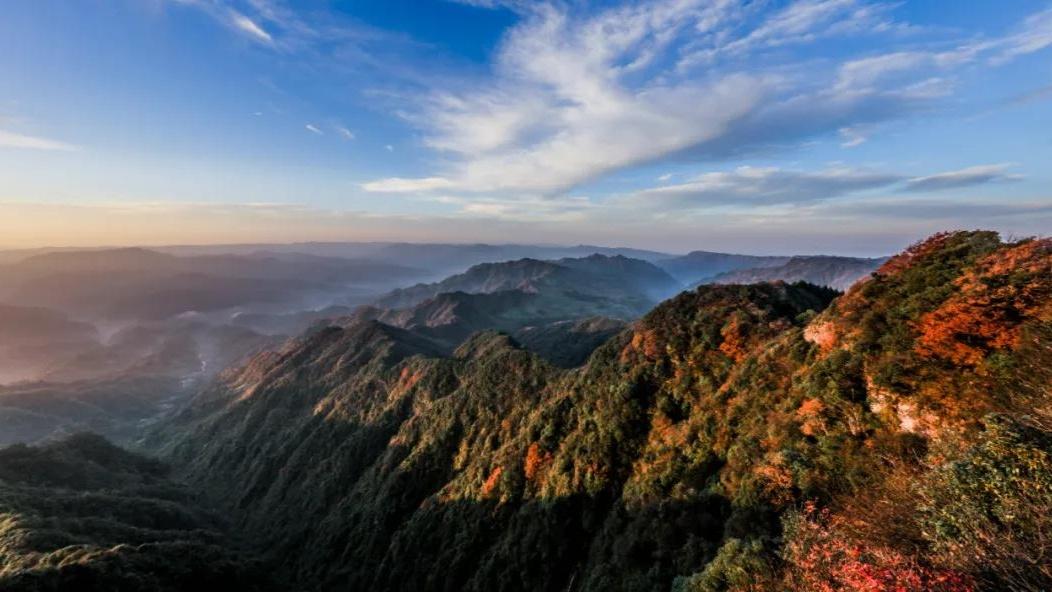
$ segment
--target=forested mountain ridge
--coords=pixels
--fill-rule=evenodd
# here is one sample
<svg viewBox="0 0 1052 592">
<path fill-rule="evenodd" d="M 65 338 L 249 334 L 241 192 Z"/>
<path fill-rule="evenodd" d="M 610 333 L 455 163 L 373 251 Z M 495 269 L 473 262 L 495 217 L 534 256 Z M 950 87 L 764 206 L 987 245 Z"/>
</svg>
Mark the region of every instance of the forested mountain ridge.
<svg viewBox="0 0 1052 592">
<path fill-rule="evenodd" d="M 894 258 L 822 312 L 836 293 L 804 285 L 705 286 L 661 304 L 629 331 L 610 340 L 578 371 L 559 371 L 495 334 L 478 334 L 449 359 L 431 358 L 376 323 L 322 331 L 281 355 L 263 360 L 219 386 L 156 438 L 185 477 L 231 511 L 241 529 L 263 540 L 289 581 L 332 589 L 415 590 L 593 590 L 858 589 L 972 589 L 1008 576 L 970 564 L 946 549 L 945 511 L 901 509 L 891 522 L 851 502 L 870 499 L 870 509 L 893 507 L 904 481 L 935 497 L 949 506 L 1013 501 L 981 500 L 945 475 L 947 463 L 978 463 L 1002 416 L 1009 434 L 1035 434 L 1015 412 L 1043 410 L 1048 382 L 1031 369 L 1048 363 L 1050 241 L 999 242 L 994 233 L 941 234 Z M 1032 520 L 1006 536 L 1025 536 L 1048 526 Z M 1043 450 L 1045 440 L 1017 437 L 1027 451 Z M 873 521 L 861 534 L 841 526 L 854 520 Z M 904 532 L 889 536 L 887 523 Z"/>
<path fill-rule="evenodd" d="M 645 261 L 625 257 L 594 254 L 586 257 L 546 261 L 527 259 L 478 265 L 442 281 L 393 291 L 377 301 L 375 305 L 359 307 L 351 315 L 333 322 L 341 326 L 363 320 L 376 320 L 420 334 L 451 350 L 475 332 L 491 330 L 509 333 L 530 350 L 559 365 L 569 367 L 579 365 L 600 343 L 649 310 L 658 302 L 681 289 L 679 284 L 659 268 Z"/>
<path fill-rule="evenodd" d="M 1002 243 L 993 232 L 939 234 L 894 257 L 843 295 L 808 284 L 707 285 L 671 298 L 598 348 L 581 368 L 559 369 L 497 332 L 479 332 L 450 354 L 428 337 L 373 320 L 319 328 L 224 375 L 172 420 L 156 427 L 144 445 L 174 465 L 174 476 L 227 516 L 283 588 L 329 590 L 671 590 L 681 591 L 1043 590 L 1052 585 L 1048 559 L 1052 518 L 1052 239 Z"/>
<path fill-rule="evenodd" d="M 618 255 L 612 256 L 594 254 L 583 258 L 569 258 L 551 261 L 528 259 L 476 265 L 464 272 L 431 284 L 420 284 L 407 288 L 395 290 L 376 301 L 376 305 L 388 309 L 408 308 L 444 293 L 462 292 L 470 294 L 487 294 L 506 291 L 519 291 L 559 299 L 562 306 L 591 307 L 594 313 L 631 318 L 643 314 L 657 302 L 677 292 L 682 286 L 666 273 L 651 263 Z"/>
</svg>

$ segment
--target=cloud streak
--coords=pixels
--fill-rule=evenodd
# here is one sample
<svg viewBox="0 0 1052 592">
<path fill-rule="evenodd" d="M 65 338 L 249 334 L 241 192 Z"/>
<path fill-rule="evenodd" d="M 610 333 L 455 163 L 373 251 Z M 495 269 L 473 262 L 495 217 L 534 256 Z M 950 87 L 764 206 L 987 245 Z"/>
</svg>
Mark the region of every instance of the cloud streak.
<svg viewBox="0 0 1052 592">
<path fill-rule="evenodd" d="M 860 191 L 893 186 L 904 179 L 899 175 L 843 168 L 814 172 L 793 171 L 774 168 L 740 167 L 732 171 L 707 173 L 685 183 L 648 189 L 634 195 L 631 200 L 636 203 L 667 208 L 690 208 L 723 205 L 770 205 L 788 203 L 800 204 L 829 199 Z"/>
<path fill-rule="evenodd" d="M 54 151 L 78 151 L 79 147 L 68 143 L 56 140 L 26 135 L 0 129 L 0 148 L 24 149 L 31 150 Z"/>
<path fill-rule="evenodd" d="M 253 20 L 243 14 L 232 10 L 230 16 L 232 25 L 238 30 L 244 33 L 258 41 L 268 44 L 272 44 L 274 40 L 272 36 Z"/>
<path fill-rule="evenodd" d="M 645 207 L 663 211 L 688 210 L 728 206 L 745 207 L 788 205 L 798 206 L 812 204 L 871 190 L 887 189 L 899 192 L 924 193 L 978 186 L 991 183 L 1013 181 L 1022 178 L 1008 172 L 1010 165 L 1004 164 L 976 166 L 924 176 L 910 176 L 901 174 L 850 168 L 833 168 L 820 171 L 789 170 L 770 167 L 740 167 L 731 171 L 705 173 L 686 182 L 646 189 L 621 199 L 618 203 L 632 207 Z"/>
<path fill-rule="evenodd" d="M 1008 173 L 1009 164 L 992 164 L 965 168 L 933 175 L 914 178 L 907 181 L 901 190 L 908 192 L 920 192 L 939 191 L 1000 182 L 1007 182 L 1021 180 L 1021 176 Z"/>
</svg>

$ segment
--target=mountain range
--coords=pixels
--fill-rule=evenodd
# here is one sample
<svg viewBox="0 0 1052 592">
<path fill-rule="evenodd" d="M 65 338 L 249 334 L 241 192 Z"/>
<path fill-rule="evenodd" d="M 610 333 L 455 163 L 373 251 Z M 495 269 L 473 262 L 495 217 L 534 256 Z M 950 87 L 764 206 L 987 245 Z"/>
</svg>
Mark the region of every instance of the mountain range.
<svg viewBox="0 0 1052 592">
<path fill-rule="evenodd" d="M 398 590 L 674 590 L 678 591 L 873 590 L 1042 590 L 1052 586 L 1047 559 L 1052 502 L 1052 239 L 1002 240 L 993 232 L 940 233 L 883 262 L 844 292 L 803 282 L 703 284 L 661 302 L 630 324 L 602 319 L 566 320 L 501 333 L 479 302 L 509 298 L 512 310 L 529 310 L 530 298 L 572 299 L 575 276 L 618 283 L 626 269 L 649 279 L 621 286 L 621 295 L 654 298 L 665 281 L 642 263 L 607 256 L 554 262 L 515 261 L 506 276 L 493 267 L 379 297 L 381 305 L 323 323 L 222 373 L 173 414 L 147 425 L 135 447 L 165 464 L 121 451 L 91 437 L 0 451 L 0 495 L 7 518 L 0 522 L 0 588 L 31 591 L 72 585 L 131 590 L 223 585 L 225 589 Z M 530 350 L 531 340 L 559 353 L 566 333 L 599 334 L 584 359 L 550 360 Z M 449 318 L 483 319 L 464 339 L 436 334 Z"/>
</svg>

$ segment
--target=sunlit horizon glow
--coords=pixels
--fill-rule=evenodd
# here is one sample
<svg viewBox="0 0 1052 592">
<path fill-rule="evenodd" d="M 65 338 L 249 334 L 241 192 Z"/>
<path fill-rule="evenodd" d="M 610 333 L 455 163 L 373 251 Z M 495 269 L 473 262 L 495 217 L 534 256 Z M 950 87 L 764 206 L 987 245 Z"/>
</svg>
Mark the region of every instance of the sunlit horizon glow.
<svg viewBox="0 0 1052 592">
<path fill-rule="evenodd" d="M 14 0 L 0 24 L 0 166 L 0 248 L 367 241 L 601 244 L 681 252 L 700 249 L 756 253 L 887 255 L 938 230 L 988 228 L 1010 236 L 1048 235 L 1052 225 L 1052 2 L 891 3 L 867 0 L 784 0 L 759 4 L 733 0 L 653 0 L 648 2 L 378 1 L 312 6 L 278 0 L 122 0 L 106 3 Z"/>
</svg>

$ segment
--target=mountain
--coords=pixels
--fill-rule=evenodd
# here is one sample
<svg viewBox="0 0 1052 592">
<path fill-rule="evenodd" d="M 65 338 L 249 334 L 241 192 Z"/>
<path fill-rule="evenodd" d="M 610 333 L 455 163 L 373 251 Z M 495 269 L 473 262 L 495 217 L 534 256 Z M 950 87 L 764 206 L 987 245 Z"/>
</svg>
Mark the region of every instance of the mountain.
<svg viewBox="0 0 1052 592">
<path fill-rule="evenodd" d="M 625 330 L 629 325 L 624 321 L 602 317 L 591 317 L 578 320 L 557 321 L 549 324 L 523 327 L 512 333 L 515 340 L 525 349 L 537 354 L 554 365 L 565 368 L 572 368 L 584 364 L 593 351 L 611 338 Z"/>
<path fill-rule="evenodd" d="M 180 379 L 155 376 L 130 376 L 118 378 L 64 383 L 47 382 L 25 383 L 0 387 L 0 446 L 22 443 L 35 443 L 89 431 L 124 444 L 130 444 L 141 435 L 145 426 L 176 408 L 178 403 L 193 394 Z"/>
<path fill-rule="evenodd" d="M 938 235 L 891 259 L 843 295 L 809 284 L 706 285 L 668 300 L 598 348 L 581 368 L 563 371 L 525 350 L 504 334 L 477 333 L 447 357 L 424 337 L 371 320 L 318 329 L 224 377 L 173 418 L 157 427 L 145 444 L 173 463 L 177 475 L 233 521 L 287 588 L 382 590 L 1046 590 L 1052 582 L 1045 558 L 1052 505 L 1052 373 L 1052 239 L 1002 243 L 993 232 L 959 232 Z"/>
<path fill-rule="evenodd" d="M 475 332 L 490 330 L 507 332 L 532 351 L 562 367 L 581 364 L 591 351 L 625 324 L 625 320 L 637 318 L 659 301 L 680 289 L 676 281 L 650 263 L 624 257 L 593 254 L 587 257 L 544 261 L 530 259 L 479 265 L 442 281 L 393 291 L 379 300 L 375 306 L 359 308 L 348 320 L 376 320 L 426 336 L 452 350 Z"/>
<path fill-rule="evenodd" d="M 569 367 L 580 365 L 596 347 L 627 326 L 625 321 L 601 316 L 587 317 L 598 308 L 594 301 L 566 303 L 518 290 L 509 290 L 485 294 L 469 294 L 462 292 L 442 293 L 411 308 L 390 310 L 368 307 L 358 310 L 352 315 L 336 322 L 345 326 L 364 320 L 376 320 L 429 338 L 440 347 L 450 352 L 475 333 L 492 330 L 505 332 L 526 348 L 558 366 Z"/>
<path fill-rule="evenodd" d="M 462 244 L 438 243 L 369 242 L 306 242 L 306 243 L 160 247 L 158 251 L 178 255 L 247 255 L 261 252 L 306 254 L 327 257 L 360 259 L 427 270 L 436 277 L 461 272 L 475 265 L 526 258 L 539 259 L 579 258 L 593 254 L 618 255 L 649 261 L 671 258 L 671 254 L 640 249 L 586 245 L 567 246 L 516 244 Z M 1 262 L 5 252 L 0 252 Z"/>
<path fill-rule="evenodd" d="M 176 408 L 221 370 L 263 350 L 280 345 L 283 339 L 265 336 L 244 328 L 187 321 L 176 321 L 125 328 L 100 341 L 93 326 L 72 322 L 74 340 L 69 340 L 69 323 L 60 314 L 31 308 L 32 315 L 19 314 L 29 338 L 18 340 L 0 323 L 0 342 L 7 348 L 0 348 L 0 445 L 37 442 L 83 431 L 92 431 L 124 444 L 134 441 L 148 425 Z M 50 326 L 58 331 L 55 337 L 45 332 L 48 318 L 60 324 Z M 12 307 L 0 307 L 0 319 L 9 318 Z"/>
<path fill-rule="evenodd" d="M 564 301 L 563 307 L 578 308 L 589 306 L 593 308 L 592 315 L 599 314 L 629 318 L 642 314 L 658 301 L 678 291 L 682 287 L 663 271 L 650 263 L 621 256 L 596 255 L 580 258 L 566 258 L 554 261 L 545 261 L 530 259 L 476 265 L 465 272 L 431 284 L 422 284 L 393 291 L 376 301 L 377 306 L 393 309 L 411 307 L 441 294 L 457 292 L 472 294 L 486 294 L 507 291 L 518 291 Z"/>
<path fill-rule="evenodd" d="M 166 479 L 166 468 L 156 461 L 122 451 L 97 436 L 79 435 L 40 447 L 15 446 L 0 449 L 0 588 L 8 592 L 36 592 L 46 590 L 117 590 L 129 592 L 201 590 L 271 591 L 259 564 L 235 551 L 234 540 L 225 534 L 222 519 L 195 506 L 190 489 Z"/>
<path fill-rule="evenodd" d="M 789 261 L 790 257 L 774 256 L 756 256 L 700 251 L 694 251 L 685 255 L 663 259 L 655 262 L 660 267 L 682 283 L 689 285 L 701 283 L 722 273 L 742 269 L 773 267 L 783 265 Z"/>
<path fill-rule="evenodd" d="M 40 307 L 25 307 L 4 305 L 0 304 L 0 384 L 33 378 L 45 372 L 50 367 L 65 358 L 99 347 L 97 329 L 90 324 L 73 321 L 60 312 Z"/>
<path fill-rule="evenodd" d="M 842 291 L 846 290 L 857 281 L 879 268 L 886 258 L 861 258 L 826 256 L 794 256 L 785 263 L 777 266 L 759 267 L 725 272 L 708 279 L 705 283 L 732 284 L 747 284 L 771 281 L 782 281 L 791 282 L 804 281 L 809 283 L 831 287 Z"/>
</svg>

